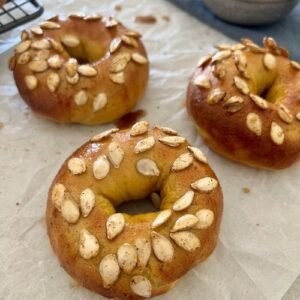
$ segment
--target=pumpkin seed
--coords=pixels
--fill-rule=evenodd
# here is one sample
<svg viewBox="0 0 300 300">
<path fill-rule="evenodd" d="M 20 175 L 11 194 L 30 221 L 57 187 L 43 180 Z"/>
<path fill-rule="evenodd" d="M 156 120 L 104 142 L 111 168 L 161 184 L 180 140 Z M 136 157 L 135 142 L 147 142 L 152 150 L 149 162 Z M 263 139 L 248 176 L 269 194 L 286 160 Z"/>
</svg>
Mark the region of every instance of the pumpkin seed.
<svg viewBox="0 0 300 300">
<path fill-rule="evenodd" d="M 145 158 L 146 159 L 141 159 L 137 161 L 136 166 L 137 171 L 141 174 L 145 176 L 158 176 L 160 175 L 160 171 L 157 166 L 155 162 L 153 160 Z"/>
<path fill-rule="evenodd" d="M 169 239 L 158 233 L 154 231 L 151 232 L 152 242 L 152 247 L 155 255 L 159 261 L 164 262 L 171 262 L 173 258 L 174 254 L 174 249 Z"/>
<path fill-rule="evenodd" d="M 93 173 L 95 178 L 99 180 L 105 178 L 108 174 L 110 170 L 110 165 L 106 155 L 101 155 L 94 161 L 93 166 Z"/>
<path fill-rule="evenodd" d="M 176 211 L 181 211 L 187 208 L 192 204 L 194 196 L 194 191 L 188 191 L 175 202 L 173 206 L 173 210 Z"/>
<path fill-rule="evenodd" d="M 247 117 L 246 118 L 246 122 L 247 128 L 258 136 L 261 136 L 262 132 L 262 121 L 258 114 L 252 113 L 248 113 Z"/>
<path fill-rule="evenodd" d="M 120 272 L 120 268 L 115 254 L 107 254 L 101 261 L 99 266 L 99 270 L 103 283 L 103 287 L 105 288 L 109 288 L 118 280 Z"/>
<path fill-rule="evenodd" d="M 97 238 L 93 235 L 87 230 L 86 229 L 82 229 L 80 232 L 79 247 L 79 252 L 82 257 L 87 260 L 97 256 L 100 247 Z"/>
<path fill-rule="evenodd" d="M 107 220 L 106 224 L 107 238 L 110 240 L 114 239 L 117 236 L 124 230 L 125 226 L 125 221 L 124 217 L 122 213 L 116 213 L 111 215 L 110 215 Z"/>
<path fill-rule="evenodd" d="M 202 192 L 209 193 L 213 191 L 218 185 L 218 181 L 214 178 L 210 177 L 205 177 L 196 181 L 191 184 L 191 187 L 197 191 Z"/>
<path fill-rule="evenodd" d="M 184 231 L 179 231 L 181 232 L 170 233 L 170 237 L 174 240 L 177 245 L 186 251 L 191 252 L 195 251 L 198 247 L 199 249 L 201 245 L 199 240 L 196 235 L 195 236 L 192 232 Z"/>
<path fill-rule="evenodd" d="M 172 213 L 170 209 L 168 209 L 160 211 L 156 217 L 153 221 L 151 225 L 151 228 L 154 229 L 160 226 L 168 221 L 172 214 Z"/>
</svg>

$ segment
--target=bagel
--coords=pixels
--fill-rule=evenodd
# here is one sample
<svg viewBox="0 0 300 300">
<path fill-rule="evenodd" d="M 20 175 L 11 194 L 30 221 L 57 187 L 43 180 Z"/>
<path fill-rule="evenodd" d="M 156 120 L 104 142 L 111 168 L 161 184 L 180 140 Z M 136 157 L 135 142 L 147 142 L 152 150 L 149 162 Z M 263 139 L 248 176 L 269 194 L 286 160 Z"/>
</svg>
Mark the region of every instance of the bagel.
<svg viewBox="0 0 300 300">
<path fill-rule="evenodd" d="M 278 46 L 273 38 L 268 37 L 263 39 L 264 47 L 259 46 L 249 39 L 242 39 L 240 44 L 231 46 L 227 45 L 216 46 L 219 51 L 212 56 L 208 55 L 200 60 L 197 68 L 189 81 L 186 104 L 188 112 L 191 116 L 201 136 L 212 149 L 228 158 L 254 167 L 270 169 L 281 169 L 289 166 L 299 159 L 300 151 L 300 103 L 299 99 L 300 91 L 300 64 L 289 60 L 287 50 Z"/>
<path fill-rule="evenodd" d="M 207 163 L 206 157 L 199 149 L 192 147 L 172 129 L 158 126 L 150 130 L 148 122 L 140 121 L 130 129 L 111 129 L 94 137 L 75 152 L 66 160 L 55 178 L 49 191 L 46 215 L 48 233 L 52 247 L 65 270 L 83 286 L 104 296 L 119 299 L 139 299 L 158 295 L 165 292 L 175 285 L 176 281 L 197 263 L 205 260 L 216 246 L 223 207 L 221 188 L 215 175 Z M 117 212 L 117 206 L 125 202 L 141 199 L 158 190 L 161 197 L 160 211 L 134 215 Z"/>
<path fill-rule="evenodd" d="M 63 19 L 56 16 L 26 31 L 22 32 L 21 37 L 22 41 L 16 46 L 14 54 L 9 61 L 9 68 L 13 71 L 13 75 L 20 94 L 33 111 L 55 121 L 64 123 L 99 124 L 109 122 L 118 118 L 129 112 L 143 95 L 148 81 L 149 65 L 146 52 L 141 42 L 139 33 L 129 30 L 112 17 L 102 17 L 98 15 L 87 16 L 73 14 Z"/>
</svg>

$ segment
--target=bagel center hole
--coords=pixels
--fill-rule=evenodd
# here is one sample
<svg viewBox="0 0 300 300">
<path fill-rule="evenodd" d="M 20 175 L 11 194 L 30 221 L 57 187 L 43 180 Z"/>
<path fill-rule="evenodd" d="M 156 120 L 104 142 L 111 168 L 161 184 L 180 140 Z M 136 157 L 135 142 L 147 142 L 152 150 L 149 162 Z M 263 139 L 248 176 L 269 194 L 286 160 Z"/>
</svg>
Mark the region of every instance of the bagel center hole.
<svg viewBox="0 0 300 300">
<path fill-rule="evenodd" d="M 65 46 L 65 49 L 69 56 L 73 58 L 76 58 L 79 64 L 90 64 L 96 62 L 100 60 L 104 57 L 108 50 L 104 45 L 101 47 L 97 44 L 93 42 L 81 41 L 80 45 L 79 46 L 74 48 Z"/>
<path fill-rule="evenodd" d="M 267 87 L 265 87 L 263 91 L 260 93 L 260 97 L 261 97 L 268 101 L 268 94 L 270 90 L 271 87 L 269 86 Z"/>
<path fill-rule="evenodd" d="M 125 202 L 119 205 L 115 208 L 117 212 L 125 213 L 133 215 L 148 213 L 155 212 L 159 211 L 159 209 L 155 207 L 149 195 L 147 198 L 135 200 L 127 202 Z"/>
<path fill-rule="evenodd" d="M 263 98 L 268 102 L 273 103 L 277 103 L 281 101 L 282 97 L 284 97 L 284 90 L 281 85 L 279 79 L 276 77 L 261 83 L 256 92 L 259 96 Z"/>
</svg>

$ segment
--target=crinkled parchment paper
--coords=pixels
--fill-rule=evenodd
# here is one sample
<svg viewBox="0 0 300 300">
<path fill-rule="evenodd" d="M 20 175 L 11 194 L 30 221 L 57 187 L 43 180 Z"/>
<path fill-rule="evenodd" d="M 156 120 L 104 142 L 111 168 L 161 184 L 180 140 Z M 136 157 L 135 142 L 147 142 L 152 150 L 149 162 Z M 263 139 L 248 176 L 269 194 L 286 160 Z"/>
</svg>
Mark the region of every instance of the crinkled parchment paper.
<svg viewBox="0 0 300 300">
<path fill-rule="evenodd" d="M 225 206 L 224 215 L 218 247 L 207 261 L 193 269 L 179 281 L 176 287 L 159 299 L 256 299 L 300 299 L 299 287 L 300 259 L 300 163 L 286 170 L 275 172 L 252 169 L 225 159 L 210 151 L 197 135 L 183 105 L 188 78 L 195 67 L 198 59 L 212 50 L 212 45 L 222 42 L 231 42 L 224 36 L 180 11 L 170 3 L 161 0 L 118 0 L 124 9 L 116 13 L 117 17 L 128 26 L 141 32 L 148 51 L 151 64 L 151 76 L 146 95 L 137 106 L 147 111 L 146 119 L 153 123 L 158 123 L 175 128 L 194 145 L 199 146 L 207 153 L 210 163 L 216 172 L 223 187 Z M 103 299 L 79 286 L 61 268 L 49 245 L 44 219 L 47 194 L 50 183 L 65 158 L 92 135 L 113 125 L 89 127 L 74 125 L 59 125 L 43 119 L 32 113 L 20 98 L 6 63 L 8 54 L 0 54 L 0 120 L 5 126 L 0 131 L 0 299 L 81 299 Z M 81 11 L 92 13 L 113 14 L 116 2 L 108 1 L 44 0 L 46 14 L 42 18 L 62 12 Z M 20 28 L 0 37 L 0 51 L 16 42 Z M 134 16 L 152 14 L 157 17 L 157 23 L 150 25 L 134 23 Z M 169 22 L 162 19 L 163 14 L 171 17 Z M 250 188 L 250 193 L 242 192 L 244 187 Z"/>
</svg>

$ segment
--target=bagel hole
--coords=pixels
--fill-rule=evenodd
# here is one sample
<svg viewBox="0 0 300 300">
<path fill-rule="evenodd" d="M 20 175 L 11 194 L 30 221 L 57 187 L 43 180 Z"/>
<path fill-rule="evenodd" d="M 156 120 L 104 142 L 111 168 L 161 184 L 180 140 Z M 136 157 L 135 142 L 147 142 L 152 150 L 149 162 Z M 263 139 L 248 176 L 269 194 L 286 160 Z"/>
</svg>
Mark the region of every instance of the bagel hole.
<svg viewBox="0 0 300 300">
<path fill-rule="evenodd" d="M 284 95 L 284 93 L 280 84 L 277 77 L 274 78 L 268 82 L 264 82 L 258 89 L 256 94 L 263 98 L 268 102 L 273 103 L 280 102 L 280 100 Z"/>
<path fill-rule="evenodd" d="M 159 211 L 159 208 L 156 208 L 151 200 L 150 195 L 146 198 L 140 199 L 127 202 L 124 202 L 115 208 L 117 212 L 130 214 L 133 215 L 155 212 Z"/>
<path fill-rule="evenodd" d="M 90 43 L 85 42 L 85 43 L 80 45 L 80 46 L 75 48 L 65 47 L 66 51 L 69 55 L 71 57 L 77 59 L 77 60 L 79 64 L 90 64 L 98 61 L 102 59 L 105 55 L 107 51 L 107 49 L 103 48 L 103 49 L 96 47 Z"/>
<path fill-rule="evenodd" d="M 261 91 L 259 96 L 265 99 L 266 101 L 271 102 L 270 99 L 269 95 L 268 95 L 272 87 L 272 85 L 268 86 L 264 87 L 265 88 Z"/>
</svg>

